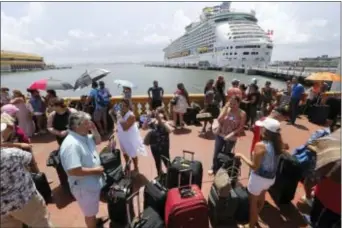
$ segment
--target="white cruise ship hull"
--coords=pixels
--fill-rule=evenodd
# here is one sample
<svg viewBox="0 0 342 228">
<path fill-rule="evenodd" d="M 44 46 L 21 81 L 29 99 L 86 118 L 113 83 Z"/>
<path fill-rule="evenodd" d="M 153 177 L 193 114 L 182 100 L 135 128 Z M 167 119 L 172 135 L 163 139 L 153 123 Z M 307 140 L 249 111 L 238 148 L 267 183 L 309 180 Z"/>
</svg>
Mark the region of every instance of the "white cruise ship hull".
<svg viewBox="0 0 342 228">
<path fill-rule="evenodd" d="M 213 67 L 266 67 L 271 61 L 273 46 L 272 42 L 268 34 L 257 25 L 257 20 L 255 16 L 255 12 L 247 13 L 232 12 L 226 7 L 231 5 L 224 2 L 220 7 L 225 4 L 225 8 L 221 11 L 218 7 L 214 7 L 215 12 L 210 14 L 207 12 L 214 12 L 208 7 L 203 9 L 203 14 L 200 22 L 193 23 L 185 28 L 185 34 L 174 41 L 170 45 L 164 49 L 165 54 L 164 59 L 164 64 L 174 66 L 187 67 L 194 66 L 206 68 Z"/>
</svg>

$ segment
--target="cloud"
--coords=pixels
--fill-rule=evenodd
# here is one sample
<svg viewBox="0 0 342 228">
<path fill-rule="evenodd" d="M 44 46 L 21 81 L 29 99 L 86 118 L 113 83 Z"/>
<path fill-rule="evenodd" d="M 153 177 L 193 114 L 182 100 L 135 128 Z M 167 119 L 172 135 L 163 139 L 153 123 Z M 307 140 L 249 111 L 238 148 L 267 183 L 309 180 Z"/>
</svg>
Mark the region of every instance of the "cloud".
<svg viewBox="0 0 342 228">
<path fill-rule="evenodd" d="M 80 39 L 93 39 L 97 37 L 91 32 L 86 32 L 82 31 L 79 29 L 73 29 L 68 31 L 68 35 L 73 38 Z M 109 33 L 108 33 L 107 34 L 108 37 L 108 34 L 112 35 Z"/>
<path fill-rule="evenodd" d="M 1 11 L 1 48 L 5 50 L 21 51 L 25 52 L 44 53 L 44 51 L 63 51 L 67 47 L 69 43 L 67 39 L 59 40 L 53 39 L 49 41 L 45 40 L 40 37 L 30 37 L 30 26 L 39 20 L 44 14 L 44 4 L 39 2 L 33 2 L 28 4 L 27 10 L 25 15 L 17 18 L 8 16 L 5 12 Z"/>
<path fill-rule="evenodd" d="M 118 61 L 163 61 L 163 49 L 173 40 L 184 34 L 184 27 L 194 21 L 198 21 L 203 7 L 219 4 L 212 2 L 59 2 L 48 2 L 27 3 L 6 2 L 1 4 L 1 48 L 5 49 L 36 53 L 42 55 L 50 62 L 64 63 L 77 62 Z M 272 38 L 275 47 L 272 56 L 273 60 L 296 59 L 306 56 L 316 56 L 324 54 L 333 55 L 340 55 L 340 12 L 339 3 L 325 2 L 298 2 L 294 3 L 284 2 L 233 2 L 232 7 L 237 12 L 255 10 L 259 25 L 266 31 L 270 29 L 274 31 Z"/>
</svg>

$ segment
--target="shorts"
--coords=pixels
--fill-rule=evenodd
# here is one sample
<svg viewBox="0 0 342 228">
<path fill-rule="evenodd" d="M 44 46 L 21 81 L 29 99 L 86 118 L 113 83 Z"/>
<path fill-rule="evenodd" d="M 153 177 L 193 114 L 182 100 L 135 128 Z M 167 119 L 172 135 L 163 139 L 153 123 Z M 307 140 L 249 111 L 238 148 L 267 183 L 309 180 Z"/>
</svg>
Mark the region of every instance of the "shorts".
<svg viewBox="0 0 342 228">
<path fill-rule="evenodd" d="M 107 109 L 105 106 L 104 108 L 96 109 L 95 110 L 93 114 L 94 121 L 99 121 L 103 120 L 107 118 Z"/>
<path fill-rule="evenodd" d="M 162 101 L 160 100 L 153 100 L 152 98 L 151 107 L 152 105 L 152 110 L 156 110 L 155 109 L 162 106 Z"/>
<path fill-rule="evenodd" d="M 250 193 L 255 196 L 259 196 L 262 192 L 262 191 L 266 191 L 274 184 L 275 180 L 275 178 L 271 179 L 269 179 L 262 177 L 258 175 L 253 172 L 251 172 L 247 188 L 249 192 Z"/>
<path fill-rule="evenodd" d="M 81 209 L 85 217 L 89 217 L 96 216 L 99 210 L 99 204 L 101 191 L 99 190 L 89 190 L 82 188 L 77 188 L 73 187 L 75 188 L 71 188 L 71 192 L 75 198 Z"/>
</svg>

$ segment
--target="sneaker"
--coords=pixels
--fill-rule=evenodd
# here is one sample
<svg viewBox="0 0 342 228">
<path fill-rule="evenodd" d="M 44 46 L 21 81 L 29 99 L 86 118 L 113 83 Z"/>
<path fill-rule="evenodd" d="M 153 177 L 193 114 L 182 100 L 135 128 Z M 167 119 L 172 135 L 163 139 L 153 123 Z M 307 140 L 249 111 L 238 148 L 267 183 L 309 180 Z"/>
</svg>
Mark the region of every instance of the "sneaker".
<svg viewBox="0 0 342 228">
<path fill-rule="evenodd" d="M 208 175 L 210 175 L 210 176 L 214 174 L 212 173 L 214 173 L 212 169 L 210 170 L 208 170 Z"/>
</svg>

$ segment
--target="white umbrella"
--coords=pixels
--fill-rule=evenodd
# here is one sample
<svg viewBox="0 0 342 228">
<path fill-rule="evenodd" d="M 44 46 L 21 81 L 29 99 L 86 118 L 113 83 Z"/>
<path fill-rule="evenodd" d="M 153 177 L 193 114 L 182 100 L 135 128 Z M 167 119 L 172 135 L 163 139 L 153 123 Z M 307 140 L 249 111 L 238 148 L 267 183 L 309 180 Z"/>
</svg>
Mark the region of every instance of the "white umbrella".
<svg viewBox="0 0 342 228">
<path fill-rule="evenodd" d="M 127 87 L 133 89 L 131 88 L 136 88 L 136 87 L 132 82 L 125 80 L 114 80 L 114 83 L 118 85 L 118 86 Z"/>
<path fill-rule="evenodd" d="M 76 81 L 74 86 L 74 90 L 81 89 L 88 86 L 92 84 L 92 82 L 97 81 L 108 75 L 110 72 L 110 71 L 103 69 L 95 69 L 89 72 L 88 71 L 88 70 L 79 77 Z"/>
</svg>

